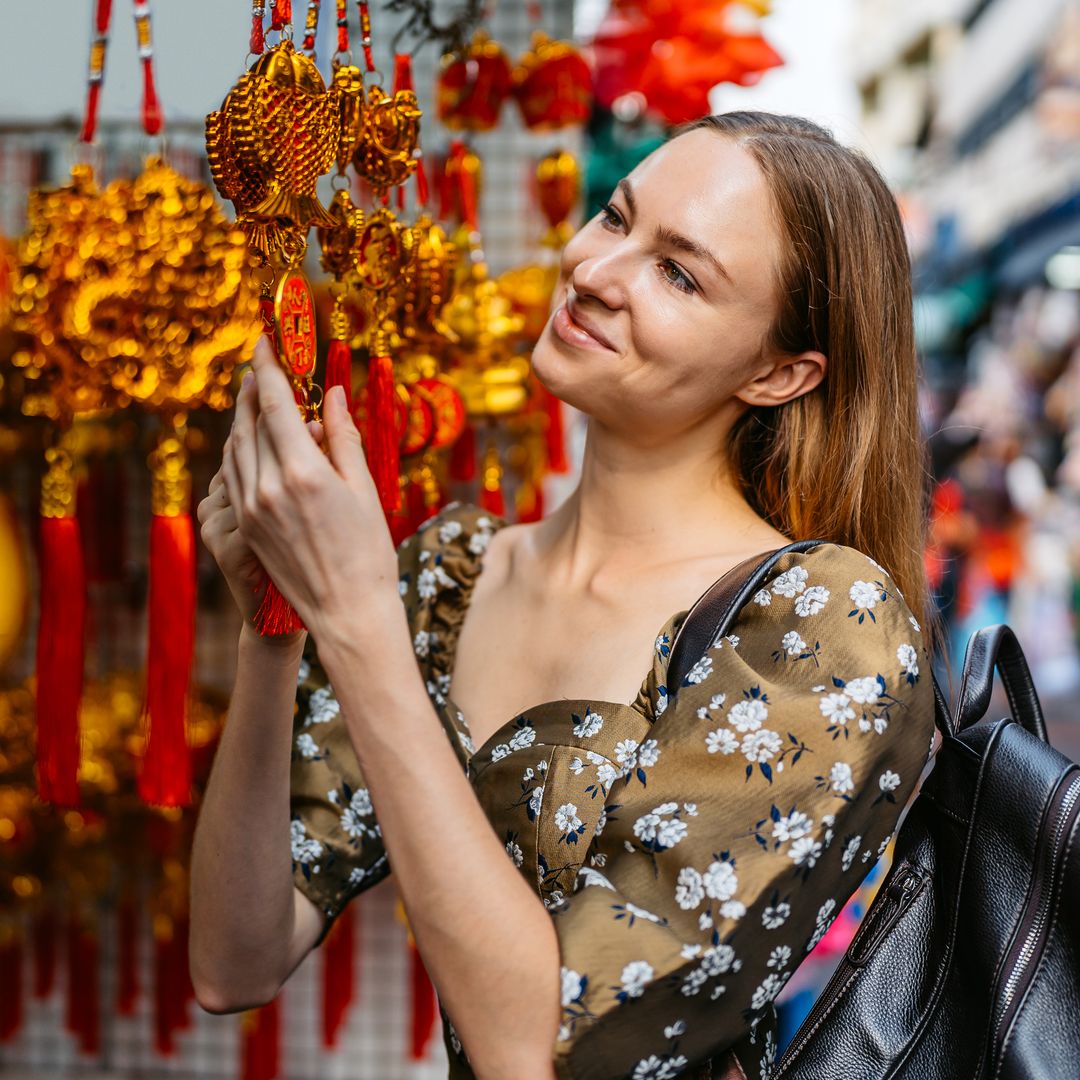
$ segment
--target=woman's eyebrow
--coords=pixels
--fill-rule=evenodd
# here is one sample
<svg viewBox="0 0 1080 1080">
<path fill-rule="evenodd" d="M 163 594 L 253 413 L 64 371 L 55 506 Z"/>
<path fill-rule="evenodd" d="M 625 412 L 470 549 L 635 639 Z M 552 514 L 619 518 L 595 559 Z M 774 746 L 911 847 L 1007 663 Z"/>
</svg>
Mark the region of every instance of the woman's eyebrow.
<svg viewBox="0 0 1080 1080">
<path fill-rule="evenodd" d="M 724 279 L 730 284 L 734 284 L 730 274 L 716 256 L 703 245 L 692 239 L 661 225 L 656 227 L 655 236 L 658 242 L 694 255 L 701 259 L 709 265 Z M 624 178 L 617 185 L 627 203 L 631 215 L 636 214 L 636 201 L 629 180 Z"/>
</svg>

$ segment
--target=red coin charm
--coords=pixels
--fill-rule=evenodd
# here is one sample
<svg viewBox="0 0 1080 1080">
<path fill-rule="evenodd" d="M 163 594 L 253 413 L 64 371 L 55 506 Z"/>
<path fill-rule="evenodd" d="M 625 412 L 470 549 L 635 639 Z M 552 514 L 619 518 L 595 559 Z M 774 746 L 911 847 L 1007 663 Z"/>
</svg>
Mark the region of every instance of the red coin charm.
<svg viewBox="0 0 1080 1080">
<path fill-rule="evenodd" d="M 408 395 L 408 422 L 401 443 L 401 455 L 406 456 L 419 453 L 430 445 L 435 429 L 435 413 L 430 397 L 425 390 L 416 384 L 404 388 Z"/>
<path fill-rule="evenodd" d="M 434 415 L 434 431 L 431 438 L 431 448 L 436 450 L 443 449 L 455 442 L 465 427 L 466 419 L 466 409 L 460 394 L 451 383 L 440 377 L 421 378 L 416 385 L 425 391 L 430 401 Z"/>
<path fill-rule="evenodd" d="M 316 322 L 313 296 L 307 279 L 298 271 L 290 270 L 285 273 L 278 286 L 275 303 L 275 318 L 277 325 L 281 359 L 289 371 L 296 377 L 306 377 L 314 371 L 316 359 Z"/>
</svg>

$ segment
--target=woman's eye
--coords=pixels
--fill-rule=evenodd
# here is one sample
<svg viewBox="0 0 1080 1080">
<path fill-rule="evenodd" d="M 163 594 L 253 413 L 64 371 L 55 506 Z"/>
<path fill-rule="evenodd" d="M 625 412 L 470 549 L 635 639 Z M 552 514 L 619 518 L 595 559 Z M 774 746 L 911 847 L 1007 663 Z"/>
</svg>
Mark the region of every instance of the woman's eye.
<svg viewBox="0 0 1080 1080">
<path fill-rule="evenodd" d="M 600 213 L 602 224 L 608 228 L 616 228 L 622 225 L 622 219 L 619 213 L 611 203 L 605 203 L 601 205 Z"/>
<path fill-rule="evenodd" d="M 669 284 L 683 292 L 692 293 L 696 291 L 694 283 L 673 260 L 666 258 L 660 260 L 659 265 L 661 275 Z"/>
</svg>

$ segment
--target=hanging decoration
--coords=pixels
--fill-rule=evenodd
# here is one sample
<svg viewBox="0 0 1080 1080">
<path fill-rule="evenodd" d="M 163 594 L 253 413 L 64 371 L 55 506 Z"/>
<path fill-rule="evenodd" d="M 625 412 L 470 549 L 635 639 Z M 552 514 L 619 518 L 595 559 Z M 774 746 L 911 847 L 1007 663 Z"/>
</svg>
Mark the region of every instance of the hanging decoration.
<svg viewBox="0 0 1080 1080">
<path fill-rule="evenodd" d="M 588 119 L 592 103 L 592 77 L 587 64 L 578 49 L 568 42 L 553 40 L 541 31 L 535 31 L 530 51 L 522 55 L 513 71 L 513 92 L 526 127 L 535 131 L 551 131 L 582 123 Z"/>
<path fill-rule="evenodd" d="M 770 12 L 771 0 L 677 0 L 673 3 L 659 3 L 654 0 L 614 0 L 592 42 L 595 94 L 600 105 L 610 110 L 618 99 L 639 94 L 646 109 L 672 126 L 709 113 L 708 92 L 722 81 L 751 86 L 765 71 L 784 62 L 761 34 L 760 18 Z"/>
</svg>

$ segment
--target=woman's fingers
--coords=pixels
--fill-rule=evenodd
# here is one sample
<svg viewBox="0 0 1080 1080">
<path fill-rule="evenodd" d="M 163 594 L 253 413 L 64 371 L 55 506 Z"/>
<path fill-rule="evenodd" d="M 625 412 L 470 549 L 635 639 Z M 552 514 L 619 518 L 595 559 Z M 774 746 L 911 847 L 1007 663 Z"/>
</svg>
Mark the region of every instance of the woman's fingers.
<svg viewBox="0 0 1080 1080">
<path fill-rule="evenodd" d="M 232 445 L 227 443 L 224 452 L 222 466 L 227 497 L 239 524 L 243 521 L 242 487 L 234 458 L 234 450 Z"/>
<path fill-rule="evenodd" d="M 247 374 L 244 379 L 237 397 L 231 440 L 231 456 L 235 472 L 235 483 L 229 493 L 234 504 L 240 504 L 245 497 L 253 499 L 258 478 L 258 465 L 256 453 L 256 422 L 258 407 L 253 375 Z"/>
</svg>

